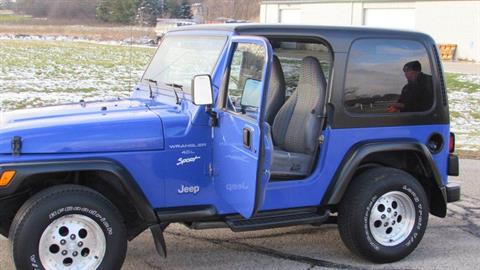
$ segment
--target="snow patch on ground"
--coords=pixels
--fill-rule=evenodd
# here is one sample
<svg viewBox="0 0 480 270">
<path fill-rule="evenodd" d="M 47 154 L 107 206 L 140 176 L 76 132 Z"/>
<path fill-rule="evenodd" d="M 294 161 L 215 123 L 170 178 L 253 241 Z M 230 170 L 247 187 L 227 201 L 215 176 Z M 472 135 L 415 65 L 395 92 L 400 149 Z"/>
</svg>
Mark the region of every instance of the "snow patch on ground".
<svg viewBox="0 0 480 270">
<path fill-rule="evenodd" d="M 0 108 L 7 110 L 42 106 L 82 100 L 102 100 L 129 96 L 133 87 L 137 84 L 154 51 L 152 47 L 139 47 L 123 46 L 110 42 L 106 44 L 93 43 L 56 37 L 51 40 L 40 39 L 20 40 L 0 40 L 0 58 L 3 62 L 0 68 Z"/>
<path fill-rule="evenodd" d="M 97 40 L 88 39 L 81 37 L 76 37 L 57 35 L 53 36 L 47 35 L 23 35 L 15 34 L 17 35 L 11 34 L 0 34 L 0 40 L 13 40 L 36 41 L 58 41 L 81 42 L 88 42 L 105 45 L 140 45 L 152 47 L 157 47 L 156 41 L 151 39 L 147 37 L 141 38 L 126 39 L 121 41 L 109 40 L 111 41 Z"/>
<path fill-rule="evenodd" d="M 464 82 L 472 83 L 480 85 L 480 74 L 467 74 L 463 75 L 459 75 L 457 78 L 459 81 Z"/>
<path fill-rule="evenodd" d="M 464 150 L 480 150 L 480 92 L 469 93 L 460 91 L 450 91 L 448 95 L 449 101 L 449 106 L 451 114 L 451 129 L 454 133 L 455 131 L 458 148 Z"/>
</svg>

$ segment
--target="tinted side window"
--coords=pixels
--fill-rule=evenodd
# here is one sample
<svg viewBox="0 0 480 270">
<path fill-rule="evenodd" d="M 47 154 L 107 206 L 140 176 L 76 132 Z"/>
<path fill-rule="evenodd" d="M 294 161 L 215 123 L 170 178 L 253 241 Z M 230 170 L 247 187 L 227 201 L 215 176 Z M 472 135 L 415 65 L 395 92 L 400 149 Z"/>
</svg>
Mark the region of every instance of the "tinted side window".
<svg viewBox="0 0 480 270">
<path fill-rule="evenodd" d="M 426 49 L 421 43 L 408 40 L 394 40 L 367 39 L 355 41 L 350 51 L 345 84 L 344 103 L 347 110 L 357 113 L 387 113 L 418 112 L 427 111 L 432 107 L 434 98 L 430 62 Z"/>
</svg>

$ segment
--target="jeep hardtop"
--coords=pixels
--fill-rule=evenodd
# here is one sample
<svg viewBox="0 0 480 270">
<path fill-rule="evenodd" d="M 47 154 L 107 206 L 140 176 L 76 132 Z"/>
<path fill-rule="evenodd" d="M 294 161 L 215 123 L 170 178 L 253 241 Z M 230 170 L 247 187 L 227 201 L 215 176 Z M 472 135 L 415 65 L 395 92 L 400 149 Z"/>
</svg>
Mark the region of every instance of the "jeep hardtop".
<svg viewBox="0 0 480 270">
<path fill-rule="evenodd" d="M 128 241 L 147 229 L 151 230 L 159 254 L 166 257 L 166 246 L 162 231 L 171 223 L 182 223 L 193 229 L 231 228 L 235 232 L 304 224 L 337 223 L 342 240 L 351 251 L 373 262 L 382 263 L 397 261 L 411 253 L 419 243 L 426 229 L 429 214 L 445 218 L 448 203 L 460 200 L 460 185 L 448 182 L 448 175 L 458 175 L 458 159 L 454 152 L 454 136 L 450 132 L 448 104 L 441 63 L 434 40 L 423 33 L 363 28 L 243 24 L 181 27 L 167 33 L 130 98 L 110 101 L 84 102 L 1 113 L 0 121 L 0 233 L 10 239 L 15 266 L 20 269 L 119 269 L 124 261 Z"/>
</svg>

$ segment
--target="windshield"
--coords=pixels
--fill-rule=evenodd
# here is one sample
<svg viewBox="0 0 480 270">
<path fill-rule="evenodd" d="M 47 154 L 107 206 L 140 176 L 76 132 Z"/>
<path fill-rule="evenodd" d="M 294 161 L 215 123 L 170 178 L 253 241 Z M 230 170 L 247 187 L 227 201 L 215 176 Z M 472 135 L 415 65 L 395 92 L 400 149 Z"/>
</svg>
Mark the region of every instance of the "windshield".
<svg viewBox="0 0 480 270">
<path fill-rule="evenodd" d="M 160 87 L 173 83 L 180 85 L 185 92 L 190 93 L 192 80 L 195 75 L 212 74 L 214 68 L 226 42 L 227 36 L 167 36 L 162 41 L 156 53 L 144 74 L 141 81 L 146 83 L 155 82 Z"/>
</svg>

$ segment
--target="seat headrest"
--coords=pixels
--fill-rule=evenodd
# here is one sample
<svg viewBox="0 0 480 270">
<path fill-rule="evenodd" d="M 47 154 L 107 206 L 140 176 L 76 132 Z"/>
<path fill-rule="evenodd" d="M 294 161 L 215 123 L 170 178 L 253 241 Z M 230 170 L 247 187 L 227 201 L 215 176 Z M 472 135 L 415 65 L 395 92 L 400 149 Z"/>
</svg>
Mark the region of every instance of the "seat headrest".
<svg viewBox="0 0 480 270">
<path fill-rule="evenodd" d="M 299 81 L 299 85 L 305 84 L 314 85 L 316 89 L 320 87 L 325 88 L 326 84 L 326 79 L 320 64 L 316 57 L 308 56 L 302 59 L 302 70 L 300 74 Z"/>
</svg>

